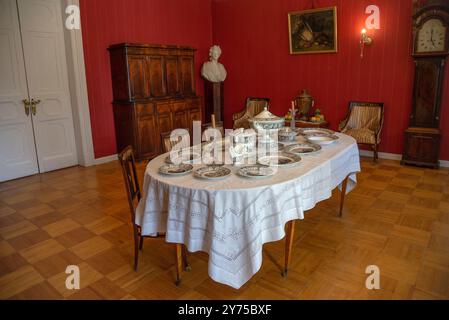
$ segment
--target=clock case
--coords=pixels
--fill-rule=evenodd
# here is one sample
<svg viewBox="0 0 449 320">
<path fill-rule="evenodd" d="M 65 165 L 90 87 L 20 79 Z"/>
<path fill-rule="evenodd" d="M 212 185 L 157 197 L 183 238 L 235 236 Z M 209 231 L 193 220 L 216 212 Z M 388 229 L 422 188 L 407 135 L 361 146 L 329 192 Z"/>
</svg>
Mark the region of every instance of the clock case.
<svg viewBox="0 0 449 320">
<path fill-rule="evenodd" d="M 413 17 L 414 25 L 413 31 L 414 41 L 413 55 L 415 62 L 415 74 L 413 94 L 413 103 L 412 112 L 410 118 L 410 126 L 405 133 L 405 140 L 402 164 L 423 166 L 435 168 L 439 167 L 440 144 L 441 140 L 441 132 L 439 128 L 441 105 L 446 59 L 449 54 L 449 7 L 444 5 L 432 5 L 418 10 Z M 416 52 L 418 47 L 419 33 L 425 22 L 436 18 L 441 20 L 446 27 L 445 51 L 420 53 Z"/>
</svg>

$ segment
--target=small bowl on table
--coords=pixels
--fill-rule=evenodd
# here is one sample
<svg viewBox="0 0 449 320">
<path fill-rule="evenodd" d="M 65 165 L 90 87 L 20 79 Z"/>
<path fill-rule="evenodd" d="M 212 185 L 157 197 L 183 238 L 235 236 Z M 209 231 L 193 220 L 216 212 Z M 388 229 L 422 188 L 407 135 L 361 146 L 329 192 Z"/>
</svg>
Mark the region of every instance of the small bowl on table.
<svg viewBox="0 0 449 320">
<path fill-rule="evenodd" d="M 297 131 L 296 131 L 291 128 L 286 127 L 281 129 L 280 129 L 278 133 L 278 140 L 281 142 L 295 142 L 297 137 Z"/>
</svg>

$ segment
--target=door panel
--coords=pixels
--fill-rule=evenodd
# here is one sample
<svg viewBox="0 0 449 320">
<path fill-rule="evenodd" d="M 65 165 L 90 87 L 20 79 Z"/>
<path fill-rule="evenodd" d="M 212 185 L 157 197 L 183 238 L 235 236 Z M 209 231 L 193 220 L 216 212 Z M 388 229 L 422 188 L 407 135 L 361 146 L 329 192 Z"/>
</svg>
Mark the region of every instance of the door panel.
<svg viewBox="0 0 449 320">
<path fill-rule="evenodd" d="M 148 89 L 146 85 L 145 59 L 146 58 L 139 56 L 135 57 L 130 57 L 129 62 L 129 71 L 130 75 L 131 89 L 132 99 L 138 99 L 136 100 L 148 98 L 149 94 Z"/>
<path fill-rule="evenodd" d="M 173 103 L 173 129 L 188 129 L 190 126 L 188 120 L 188 116 L 187 103 L 184 101 L 180 101 L 182 102 L 177 102 Z"/>
<path fill-rule="evenodd" d="M 25 70 L 21 44 L 20 33 L 16 4 L 15 0 L 0 0 L 0 181 L 4 181 L 38 173 L 38 167 L 34 141 L 31 117 L 26 115 L 22 100 L 28 98 Z"/>
<path fill-rule="evenodd" d="M 163 61 L 162 57 L 152 56 L 149 57 L 147 62 L 148 68 L 148 72 L 150 75 L 150 82 L 149 80 L 151 91 L 151 95 L 154 97 L 162 97 L 166 95 L 166 90 L 164 81 L 163 66 Z"/>
<path fill-rule="evenodd" d="M 165 60 L 166 71 L 167 85 L 167 94 L 170 95 L 175 95 L 180 93 L 179 86 L 178 73 L 179 75 L 178 66 L 178 61 L 177 57 L 166 57 Z"/>
<path fill-rule="evenodd" d="M 60 3 L 58 0 L 18 0 L 19 14 L 21 24 L 23 48 L 25 57 L 29 92 L 30 97 L 42 101 L 37 106 L 37 111 L 33 118 L 38 159 L 41 173 L 78 164 L 77 157 L 68 82 L 66 57 L 64 44 L 63 25 Z"/>
<path fill-rule="evenodd" d="M 195 91 L 194 84 L 194 66 L 193 57 L 182 57 L 180 58 L 181 78 L 181 89 L 184 94 L 189 95 L 189 94 L 193 95 Z"/>
<path fill-rule="evenodd" d="M 154 118 L 154 116 L 146 116 L 138 119 L 138 125 L 139 142 L 140 150 L 140 155 L 143 157 L 153 157 L 157 155 L 159 151 L 159 145 L 158 132 L 157 134 Z"/>
</svg>

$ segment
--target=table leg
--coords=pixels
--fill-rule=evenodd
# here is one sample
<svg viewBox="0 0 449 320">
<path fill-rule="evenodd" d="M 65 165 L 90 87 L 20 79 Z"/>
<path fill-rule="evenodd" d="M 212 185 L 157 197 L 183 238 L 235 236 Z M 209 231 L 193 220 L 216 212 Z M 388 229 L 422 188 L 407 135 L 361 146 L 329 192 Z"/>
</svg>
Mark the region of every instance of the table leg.
<svg viewBox="0 0 449 320">
<path fill-rule="evenodd" d="M 349 178 L 349 174 L 345 179 L 342 184 L 341 196 L 340 207 L 340 217 L 344 216 L 343 215 L 343 210 L 345 197 L 347 189 L 348 180 Z"/>
<path fill-rule="evenodd" d="M 285 263 L 283 275 L 285 277 L 287 277 L 289 265 L 291 260 L 291 255 L 292 251 L 293 241 L 295 229 L 295 225 L 296 221 L 292 220 L 294 221 L 289 221 L 287 224 L 286 236 L 285 251 Z"/>
<path fill-rule="evenodd" d="M 183 244 L 176 244 L 176 283 L 175 281 L 176 286 L 179 286 L 181 283 L 181 276 L 183 268 L 183 252 L 182 254 L 183 248 Z"/>
</svg>

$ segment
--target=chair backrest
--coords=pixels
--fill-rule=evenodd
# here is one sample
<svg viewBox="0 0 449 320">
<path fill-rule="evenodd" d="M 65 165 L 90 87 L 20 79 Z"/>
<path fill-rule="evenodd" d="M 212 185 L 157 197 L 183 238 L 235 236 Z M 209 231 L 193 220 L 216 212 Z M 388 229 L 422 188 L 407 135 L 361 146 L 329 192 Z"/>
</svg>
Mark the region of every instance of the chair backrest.
<svg viewBox="0 0 449 320">
<path fill-rule="evenodd" d="M 181 147 L 182 148 L 186 148 L 190 147 L 191 137 L 190 139 L 190 134 L 188 129 L 180 129 L 181 131 L 177 132 L 176 135 L 178 136 L 178 140 L 171 140 L 172 132 L 166 133 L 162 133 L 161 136 L 162 152 L 165 153 L 169 152 L 177 145 Z"/>
<path fill-rule="evenodd" d="M 132 147 L 128 146 L 118 155 L 119 159 L 122 169 L 125 185 L 128 200 L 131 213 L 132 223 L 135 224 L 135 213 L 138 203 L 141 198 L 141 193 L 136 170 L 134 153 Z"/>
<path fill-rule="evenodd" d="M 242 128 L 246 129 L 250 128 L 250 123 L 249 125 L 248 119 L 252 118 L 262 112 L 266 107 L 268 110 L 270 99 L 268 98 L 255 98 L 251 97 L 247 98 L 245 110 L 238 114 L 237 113 L 237 118 L 234 119 L 234 129 Z"/>
<path fill-rule="evenodd" d="M 377 134 L 381 131 L 383 125 L 384 117 L 384 103 L 356 102 L 350 102 L 349 111 L 350 113 L 346 127 L 353 129 L 359 129 L 364 128 L 369 129 L 373 131 Z"/>
<path fill-rule="evenodd" d="M 247 113 L 252 117 L 256 116 L 264 110 L 264 108 L 269 108 L 269 104 L 270 100 L 269 98 L 253 98 L 249 97 L 251 98 L 247 98 L 246 109 L 247 107 Z"/>
</svg>

